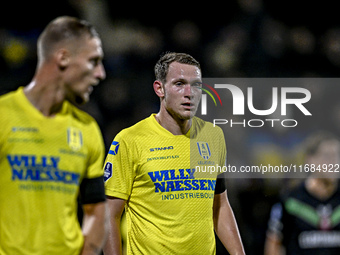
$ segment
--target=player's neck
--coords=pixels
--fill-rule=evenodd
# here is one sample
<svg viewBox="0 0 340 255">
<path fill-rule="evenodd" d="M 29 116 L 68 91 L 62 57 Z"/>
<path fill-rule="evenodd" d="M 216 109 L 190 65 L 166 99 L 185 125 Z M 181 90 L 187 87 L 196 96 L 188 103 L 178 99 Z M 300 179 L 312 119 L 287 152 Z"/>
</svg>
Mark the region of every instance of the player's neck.
<svg viewBox="0 0 340 255">
<path fill-rule="evenodd" d="M 24 92 L 26 96 L 33 106 L 39 110 L 44 116 L 51 117 L 55 116 L 59 112 L 60 112 L 62 107 L 65 96 L 63 91 L 61 90 L 59 86 L 51 84 L 43 83 L 34 79 L 31 83 L 24 88 Z"/>
<path fill-rule="evenodd" d="M 174 135 L 183 135 L 187 134 L 191 126 L 191 119 L 183 120 L 180 119 L 173 116 L 168 112 L 164 109 L 161 108 L 160 112 L 155 115 L 155 117 L 158 123 L 164 128 L 170 132 Z"/>
<path fill-rule="evenodd" d="M 317 198 L 321 200 L 326 200 L 332 196 L 336 190 L 338 186 L 338 182 L 332 179 L 328 179 L 318 178 L 309 177 L 306 181 L 305 184 L 307 191 L 311 194 Z"/>
</svg>

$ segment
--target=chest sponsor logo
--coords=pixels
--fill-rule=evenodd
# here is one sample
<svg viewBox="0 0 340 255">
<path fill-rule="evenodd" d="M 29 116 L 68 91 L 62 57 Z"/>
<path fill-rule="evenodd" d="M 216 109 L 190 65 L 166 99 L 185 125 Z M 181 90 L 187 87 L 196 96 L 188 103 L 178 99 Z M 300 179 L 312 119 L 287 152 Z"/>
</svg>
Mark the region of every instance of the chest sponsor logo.
<svg viewBox="0 0 340 255">
<path fill-rule="evenodd" d="M 81 130 L 77 128 L 71 127 L 70 126 L 67 130 L 67 142 L 69 146 L 72 150 L 77 151 L 81 149 L 83 145 L 83 136 Z"/>
<path fill-rule="evenodd" d="M 208 179 L 195 179 L 194 174 L 196 169 L 188 169 L 179 169 L 176 173 L 175 169 L 150 172 L 148 174 L 154 184 L 155 188 L 155 193 L 159 193 L 177 191 L 203 190 L 210 190 L 215 191 L 216 180 Z"/>
<path fill-rule="evenodd" d="M 209 146 L 207 142 L 197 142 L 198 150 L 201 157 L 206 160 L 210 158 L 211 154 L 211 152 Z"/>
<path fill-rule="evenodd" d="M 80 178 L 80 174 L 72 172 L 59 169 L 58 164 L 59 166 L 60 159 L 59 157 L 51 156 L 44 156 L 38 157 L 34 155 L 7 155 L 7 159 L 11 168 L 12 172 L 12 181 L 23 181 L 44 182 L 48 182 L 63 183 L 68 184 L 79 185 Z"/>
</svg>

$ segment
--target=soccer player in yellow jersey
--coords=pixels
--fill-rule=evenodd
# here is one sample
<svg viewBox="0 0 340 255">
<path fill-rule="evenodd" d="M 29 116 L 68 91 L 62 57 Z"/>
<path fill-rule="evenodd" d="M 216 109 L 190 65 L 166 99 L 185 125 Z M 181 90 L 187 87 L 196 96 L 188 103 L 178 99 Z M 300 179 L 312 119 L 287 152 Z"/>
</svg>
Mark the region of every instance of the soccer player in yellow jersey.
<svg viewBox="0 0 340 255">
<path fill-rule="evenodd" d="M 0 97 L 0 255 L 7 255 L 49 255 L 53 254 L 58 255 L 99 254 L 104 243 L 107 231 L 105 221 L 106 207 L 102 166 L 104 158 L 104 148 L 101 133 L 95 120 L 72 104 L 87 102 L 93 87 L 106 77 L 102 62 L 103 55 L 100 37 L 90 23 L 71 17 L 60 17 L 50 22 L 38 39 L 38 64 L 36 72 L 30 84 Z M 80 194 L 84 212 L 84 219 L 81 230 L 77 217 L 77 198 Z"/>
<path fill-rule="evenodd" d="M 202 254 L 207 255 L 216 253 L 214 231 L 231 254 L 244 254 L 244 250 L 233 213 L 228 200 L 224 183 L 215 173 L 208 173 L 200 172 L 196 166 L 224 166 L 226 157 L 226 150 L 224 137 L 221 129 L 194 116 L 196 112 L 201 96 L 200 87 L 202 83 L 200 64 L 188 54 L 178 53 L 166 53 L 158 62 L 155 67 L 156 80 L 153 85 L 155 92 L 160 99 L 160 111 L 143 120 L 131 127 L 123 130 L 115 137 L 109 150 L 104 168 L 105 187 L 110 215 L 110 225 L 109 236 L 104 248 L 104 255 L 121 254 L 120 219 L 125 206 L 127 221 L 127 254 Z"/>
</svg>

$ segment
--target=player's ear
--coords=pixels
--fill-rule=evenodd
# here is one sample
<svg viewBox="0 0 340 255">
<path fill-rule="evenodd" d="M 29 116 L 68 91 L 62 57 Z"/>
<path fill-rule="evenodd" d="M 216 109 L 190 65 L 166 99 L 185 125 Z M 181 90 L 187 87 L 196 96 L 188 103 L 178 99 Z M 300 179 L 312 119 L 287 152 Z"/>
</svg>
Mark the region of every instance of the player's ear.
<svg viewBox="0 0 340 255">
<path fill-rule="evenodd" d="M 156 94 L 159 98 L 164 98 L 165 93 L 164 90 L 164 86 L 162 82 L 158 80 L 156 80 L 155 82 L 154 80 L 153 87 Z"/>
<path fill-rule="evenodd" d="M 56 53 L 56 57 L 57 63 L 59 67 L 60 70 L 62 70 L 66 69 L 69 64 L 70 60 L 70 54 L 68 50 L 64 49 L 59 49 Z"/>
</svg>

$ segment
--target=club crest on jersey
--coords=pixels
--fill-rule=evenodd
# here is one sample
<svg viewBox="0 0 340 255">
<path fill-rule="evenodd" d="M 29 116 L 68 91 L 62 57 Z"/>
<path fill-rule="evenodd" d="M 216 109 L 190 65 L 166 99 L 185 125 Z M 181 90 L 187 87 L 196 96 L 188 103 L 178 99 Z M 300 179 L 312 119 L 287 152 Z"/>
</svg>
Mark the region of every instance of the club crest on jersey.
<svg viewBox="0 0 340 255">
<path fill-rule="evenodd" d="M 201 157 L 206 160 L 210 158 L 211 154 L 211 152 L 209 146 L 207 142 L 197 142 L 198 150 Z"/>
<path fill-rule="evenodd" d="M 67 130 L 67 142 L 69 146 L 72 150 L 77 151 L 81 149 L 83 145 L 83 139 L 81 130 L 77 128 L 71 127 L 70 126 Z"/>
</svg>

